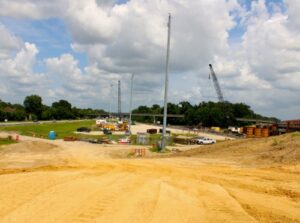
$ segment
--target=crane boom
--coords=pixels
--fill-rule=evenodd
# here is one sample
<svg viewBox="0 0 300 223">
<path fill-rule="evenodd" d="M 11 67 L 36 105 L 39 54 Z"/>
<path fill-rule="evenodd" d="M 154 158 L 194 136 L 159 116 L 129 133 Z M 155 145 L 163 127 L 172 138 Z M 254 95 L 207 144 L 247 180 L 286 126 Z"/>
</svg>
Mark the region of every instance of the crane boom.
<svg viewBox="0 0 300 223">
<path fill-rule="evenodd" d="M 213 80 L 214 85 L 218 98 L 219 102 L 224 102 L 224 99 L 220 86 L 216 75 L 211 64 L 209 64 L 210 73 L 209 77 L 209 79 L 211 75 Z"/>
</svg>

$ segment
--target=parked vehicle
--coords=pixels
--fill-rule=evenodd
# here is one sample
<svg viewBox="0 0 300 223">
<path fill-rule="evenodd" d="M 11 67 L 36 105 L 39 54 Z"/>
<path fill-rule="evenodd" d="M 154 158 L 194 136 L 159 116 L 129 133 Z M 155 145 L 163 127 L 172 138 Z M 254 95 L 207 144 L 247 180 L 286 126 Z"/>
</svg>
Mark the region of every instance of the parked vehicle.
<svg viewBox="0 0 300 223">
<path fill-rule="evenodd" d="M 157 129 L 147 129 L 147 133 L 152 134 L 157 134 Z"/>
<path fill-rule="evenodd" d="M 103 131 L 104 134 L 107 135 L 111 135 L 112 133 L 113 132 L 109 129 L 104 128 Z"/>
<path fill-rule="evenodd" d="M 198 138 L 196 141 L 197 144 L 205 144 L 203 145 L 208 144 L 215 144 L 216 142 L 217 141 L 209 138 L 202 137 L 204 138 Z"/>
<path fill-rule="evenodd" d="M 92 130 L 89 128 L 85 127 L 81 127 L 77 129 L 77 132 L 89 132 Z"/>
<path fill-rule="evenodd" d="M 171 131 L 170 130 L 166 130 L 166 134 L 171 134 Z M 162 133 L 163 131 L 163 129 L 159 129 L 159 133 Z"/>
<path fill-rule="evenodd" d="M 121 144 L 129 144 L 130 142 L 130 138 L 126 137 L 127 138 L 122 138 L 117 141 Z"/>
</svg>

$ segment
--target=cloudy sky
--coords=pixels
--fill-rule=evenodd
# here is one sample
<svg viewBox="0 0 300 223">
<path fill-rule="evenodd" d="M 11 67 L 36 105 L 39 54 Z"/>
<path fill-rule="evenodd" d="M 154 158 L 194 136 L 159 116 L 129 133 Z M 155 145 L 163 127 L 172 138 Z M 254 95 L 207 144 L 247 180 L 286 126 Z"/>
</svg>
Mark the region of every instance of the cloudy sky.
<svg viewBox="0 0 300 223">
<path fill-rule="evenodd" d="M 117 110 L 117 81 L 122 80 L 122 111 L 128 111 L 130 75 L 135 73 L 133 106 L 144 105 L 163 104 L 164 71 L 166 52 L 167 30 L 167 17 L 170 12 L 172 17 L 169 101 L 176 103 L 185 100 L 195 103 L 203 101 L 218 101 L 212 81 L 208 79 L 208 64 L 212 63 L 219 79 L 225 99 L 232 102 L 243 102 L 250 105 L 256 112 L 269 116 L 276 116 L 282 119 L 300 118 L 300 0 L 295 0 L 78 0 L 0 0 L 0 100 L 22 103 L 25 96 L 31 94 L 41 94 L 46 105 L 60 99 L 66 99 L 76 106 L 109 109 L 110 100 L 113 110 Z"/>
</svg>

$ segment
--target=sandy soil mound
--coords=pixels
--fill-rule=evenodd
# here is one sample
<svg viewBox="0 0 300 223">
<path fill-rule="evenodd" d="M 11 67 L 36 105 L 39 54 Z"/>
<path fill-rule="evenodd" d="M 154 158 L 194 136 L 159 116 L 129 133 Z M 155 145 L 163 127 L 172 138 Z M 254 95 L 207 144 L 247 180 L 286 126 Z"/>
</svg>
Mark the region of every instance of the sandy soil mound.
<svg viewBox="0 0 300 223">
<path fill-rule="evenodd" d="M 10 145 L 0 151 L 0 153 L 7 153 L 11 152 L 20 153 L 45 153 L 54 152 L 58 150 L 58 146 L 55 145 L 50 143 L 35 141 L 27 141 L 25 142 L 19 143 Z"/>
<path fill-rule="evenodd" d="M 0 148 L 0 174 L 9 172 L 13 171 L 14 172 L 25 171 L 24 168 L 35 168 L 37 167 L 48 166 L 65 165 L 66 162 L 64 157 L 59 154 L 61 150 L 58 146 L 50 143 L 39 141 L 26 141 L 11 145 Z"/>
<path fill-rule="evenodd" d="M 176 156 L 180 156 L 213 158 L 230 160 L 235 161 L 239 163 L 258 166 L 268 166 L 274 164 L 300 164 L 300 133 L 293 133 L 284 135 L 266 138 L 256 139 L 249 139 L 237 140 L 220 143 L 210 146 L 204 146 L 177 154 Z"/>
<path fill-rule="evenodd" d="M 119 151 L 123 148 L 117 145 L 110 147 L 80 143 L 66 143 L 62 141 L 52 142 L 56 145 L 50 144 L 46 141 L 34 142 L 28 141 L 8 146 L 0 151 L 0 223 L 69 223 L 105 223 L 109 222 L 116 223 L 130 222 L 143 223 L 157 223 L 164 222 L 168 223 L 229 222 L 263 222 L 267 223 L 280 222 L 300 222 L 300 174 L 289 169 L 289 163 L 298 163 L 299 135 L 287 135 L 268 139 L 237 141 L 222 143 L 213 147 L 205 147 L 187 152 L 183 152 L 184 156 L 193 157 L 175 157 L 155 159 L 112 159 L 106 154 L 107 150 Z M 257 168 L 246 163 L 281 163 L 285 169 L 271 167 Z"/>
</svg>

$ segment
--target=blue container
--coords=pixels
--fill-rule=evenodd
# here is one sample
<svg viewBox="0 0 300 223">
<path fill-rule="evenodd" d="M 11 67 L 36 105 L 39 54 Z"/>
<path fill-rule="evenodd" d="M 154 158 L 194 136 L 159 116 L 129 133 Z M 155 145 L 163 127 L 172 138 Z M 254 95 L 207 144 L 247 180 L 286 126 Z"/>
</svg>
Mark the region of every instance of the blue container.
<svg viewBox="0 0 300 223">
<path fill-rule="evenodd" d="M 50 131 L 48 136 L 49 136 L 50 141 L 51 140 L 55 140 L 56 136 L 56 135 L 55 131 Z"/>
</svg>

